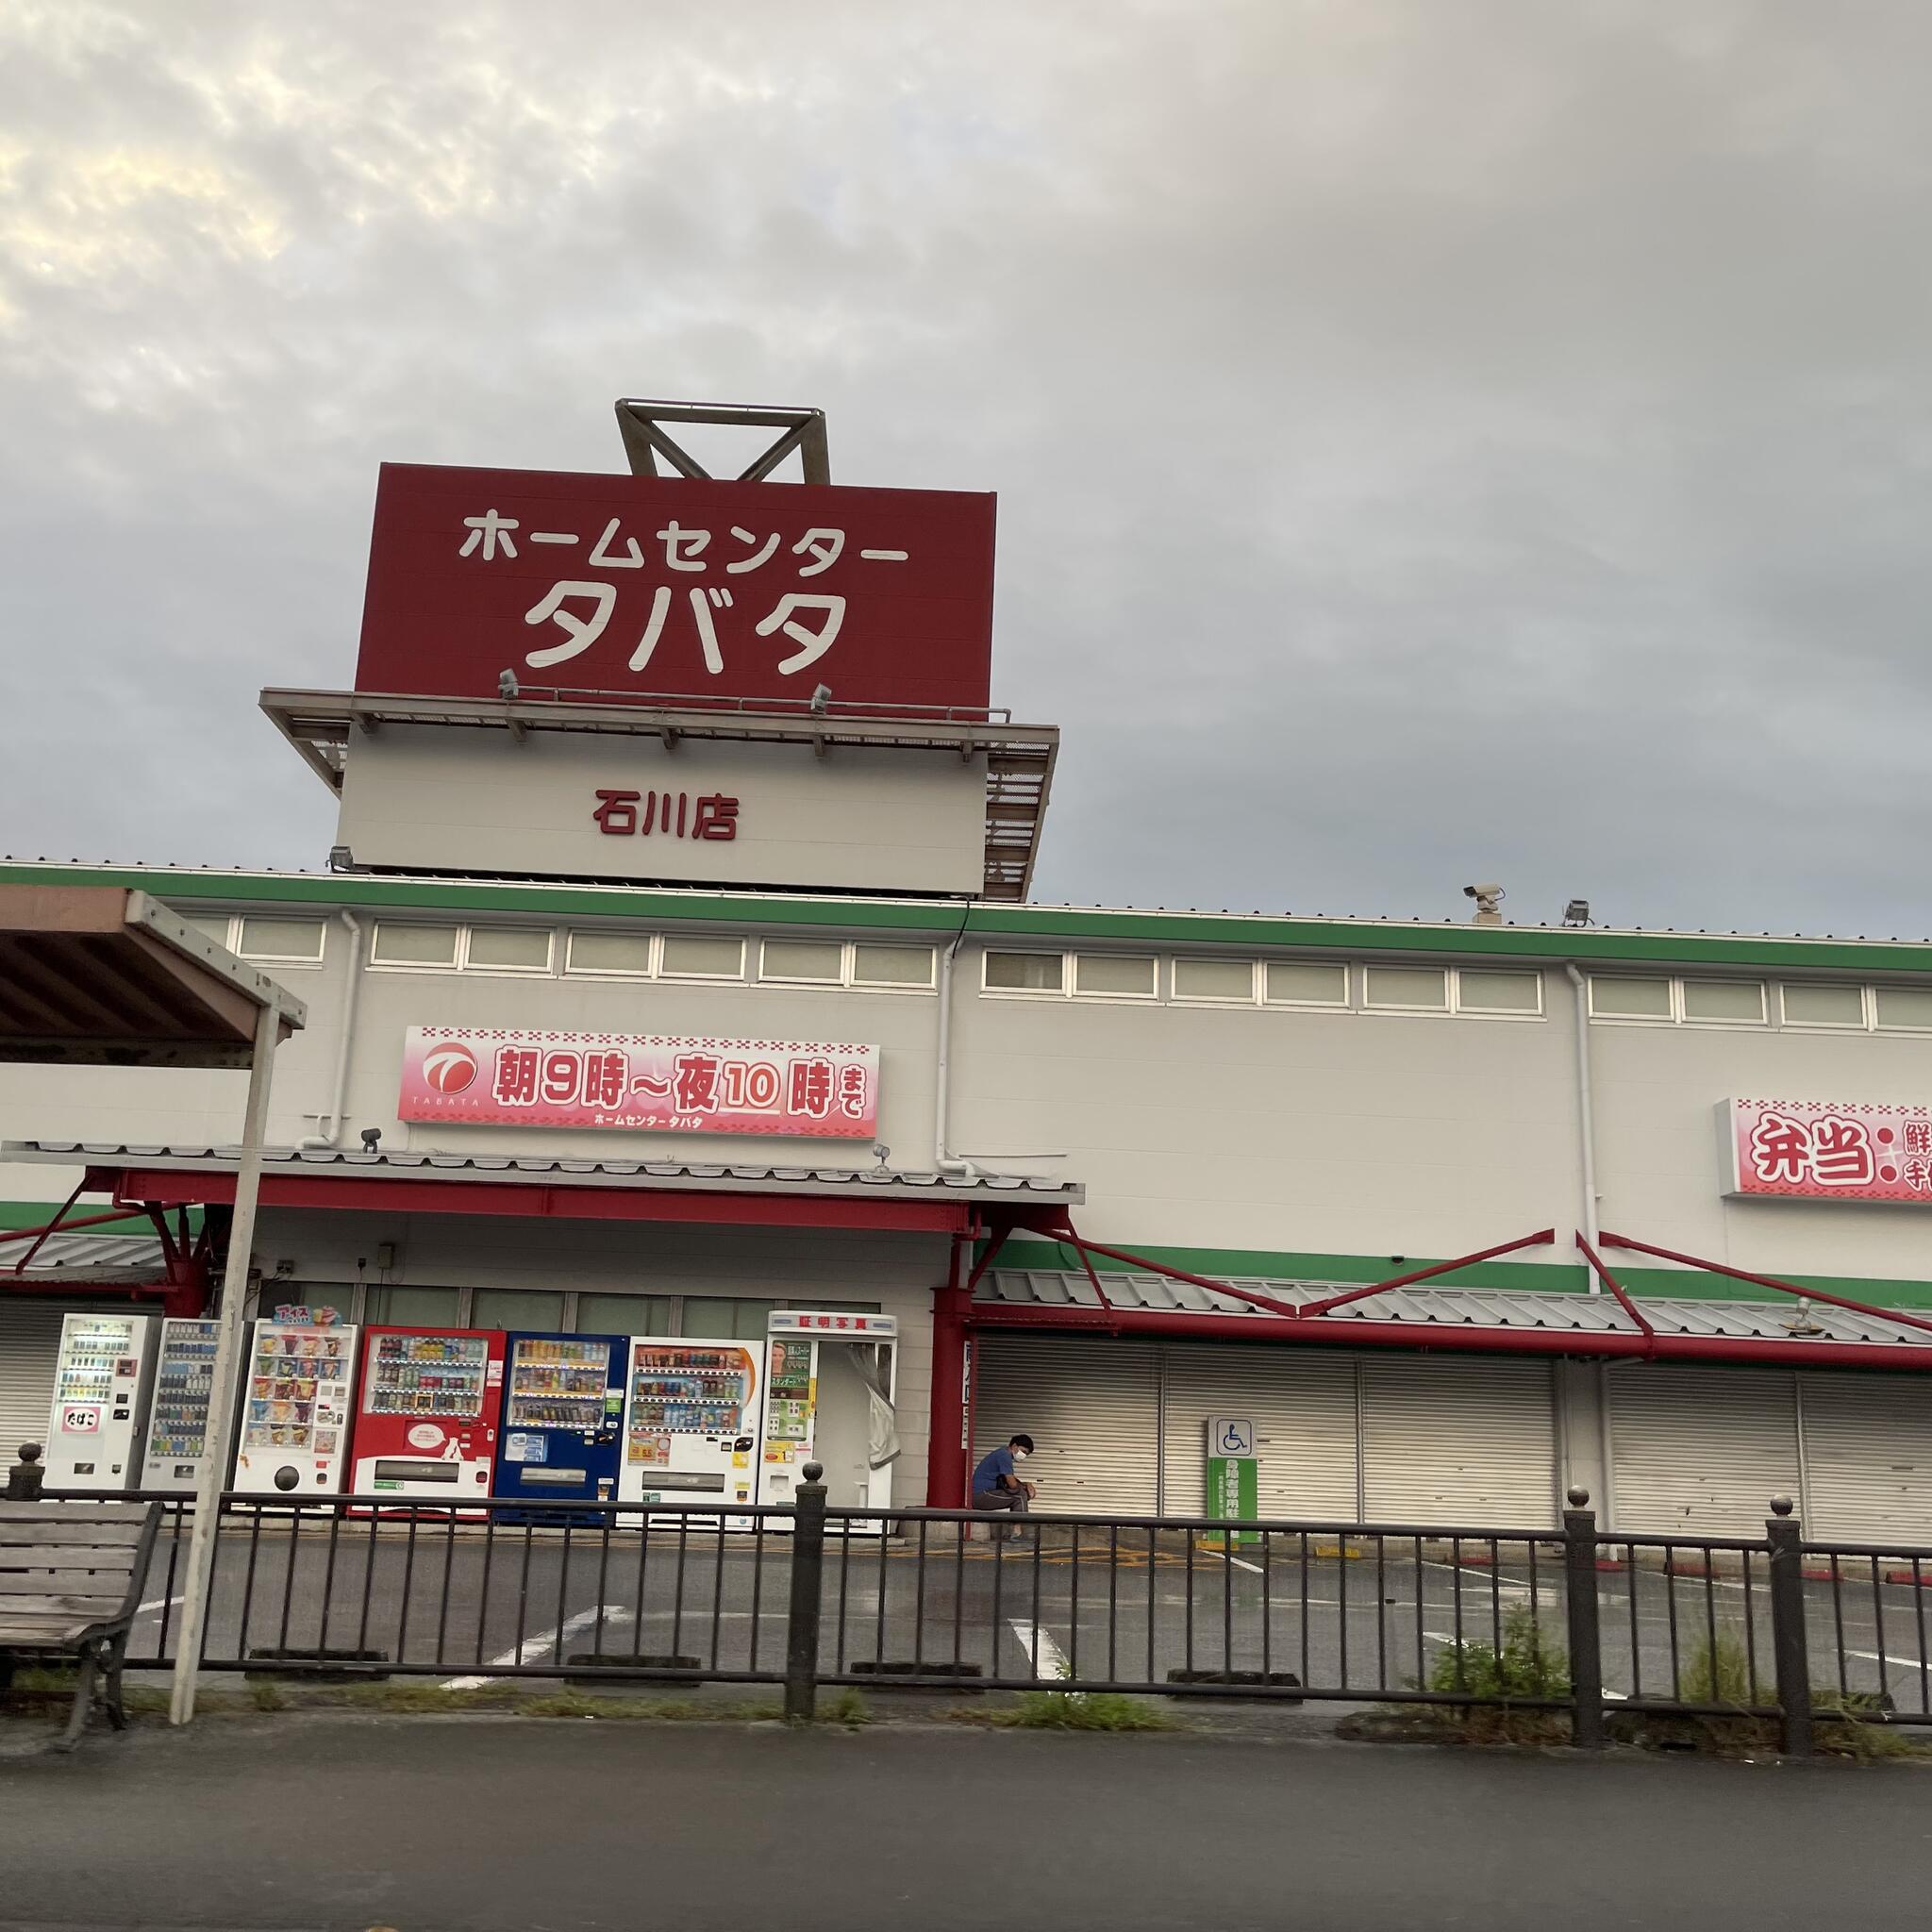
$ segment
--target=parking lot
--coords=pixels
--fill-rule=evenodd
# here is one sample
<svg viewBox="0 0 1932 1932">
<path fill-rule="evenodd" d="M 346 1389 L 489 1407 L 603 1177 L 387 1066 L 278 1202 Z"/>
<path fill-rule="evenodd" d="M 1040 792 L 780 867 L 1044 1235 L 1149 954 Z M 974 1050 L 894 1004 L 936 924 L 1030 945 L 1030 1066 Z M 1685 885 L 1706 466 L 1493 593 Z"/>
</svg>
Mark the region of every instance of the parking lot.
<svg viewBox="0 0 1932 1932">
<path fill-rule="evenodd" d="M 1425 1688 L 1459 1644 L 1566 1646 L 1565 1576 L 1554 1550 L 1522 1543 L 1439 1554 L 1422 1541 L 1274 1536 L 1233 1553 L 1173 1531 L 1046 1528 L 1010 1546 L 954 1540 L 949 1525 L 927 1524 L 921 1538 L 829 1537 L 822 1585 L 821 1673 L 830 1678 L 895 1675 L 1166 1686 L 1171 1672 L 1290 1674 L 1312 1692 L 1367 1699 Z M 326 1518 L 291 1528 L 287 1518 L 230 1521 L 220 1540 L 205 1659 L 217 1669 L 271 1652 L 352 1654 L 453 1684 L 501 1672 L 543 1674 L 592 1662 L 755 1680 L 781 1675 L 790 1611 L 790 1536 L 722 1534 L 712 1518 L 653 1531 Z M 1761 1557 L 1749 1576 L 1670 1574 L 1649 1564 L 1603 1571 L 1597 1579 L 1607 1695 L 1697 1700 L 1714 1654 L 1726 1672 L 1724 1696 L 1773 1677 L 1769 1601 Z M 1901 1714 L 1930 1710 L 1925 1592 L 1847 1569 L 1842 1585 L 1806 1584 L 1813 1684 L 1890 1698 Z M 134 1664 L 173 1655 L 187 1545 L 158 1548 L 129 1657 Z"/>
</svg>

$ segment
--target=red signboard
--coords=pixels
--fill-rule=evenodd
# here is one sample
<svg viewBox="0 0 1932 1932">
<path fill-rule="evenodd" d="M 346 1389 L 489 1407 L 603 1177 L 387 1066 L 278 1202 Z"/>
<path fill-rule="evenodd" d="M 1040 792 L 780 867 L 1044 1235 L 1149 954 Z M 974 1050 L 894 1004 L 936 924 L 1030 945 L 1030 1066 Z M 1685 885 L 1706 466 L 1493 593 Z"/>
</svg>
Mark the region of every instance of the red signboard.
<svg viewBox="0 0 1932 1932">
<path fill-rule="evenodd" d="M 495 698 L 506 669 L 523 685 L 607 700 L 689 695 L 711 699 L 808 698 L 824 684 L 838 703 L 984 709 L 990 696 L 994 499 L 989 494 L 383 464 L 379 477 L 357 681 L 359 692 Z"/>
<path fill-rule="evenodd" d="M 879 1050 L 876 1046 L 705 1037 L 685 1038 L 537 1030 L 428 1026 L 408 1029 L 397 1117 L 405 1121 L 870 1140 L 877 1124 Z"/>
<path fill-rule="evenodd" d="M 1932 1113 L 1924 1106 L 1806 1101 L 1733 1100 L 1720 1105 L 1730 1167 L 1728 1193 L 1743 1196 L 1932 1205 Z"/>
</svg>

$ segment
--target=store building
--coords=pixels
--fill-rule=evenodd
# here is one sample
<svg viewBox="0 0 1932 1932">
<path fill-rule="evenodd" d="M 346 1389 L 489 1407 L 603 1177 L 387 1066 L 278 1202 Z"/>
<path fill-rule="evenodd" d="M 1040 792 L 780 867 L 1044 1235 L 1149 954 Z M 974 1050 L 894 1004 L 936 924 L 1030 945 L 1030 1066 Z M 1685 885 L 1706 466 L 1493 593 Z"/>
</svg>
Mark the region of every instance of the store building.
<svg viewBox="0 0 1932 1932">
<path fill-rule="evenodd" d="M 1268 1516 L 1545 1525 L 1578 1481 L 1619 1527 L 1748 1532 L 1785 1491 L 1822 1535 L 1932 1543 L 1932 944 L 1543 927 L 1057 908 L 1027 901 L 1058 734 L 989 710 L 991 500 L 700 480 L 386 470 L 355 691 L 264 692 L 263 709 L 341 805 L 331 870 L 291 874 L 7 863 L 0 880 L 139 884 L 299 994 L 309 1023 L 281 1052 L 255 1259 L 267 1298 L 341 1306 L 344 1319 L 752 1338 L 784 1306 L 891 1312 L 900 1330 L 896 1502 L 957 1502 L 967 1457 L 1022 1427 L 1037 1438 L 1043 1503 L 1071 1509 L 1198 1511 L 1208 1413 L 1254 1418 Z M 239 1075 L 12 1068 L 0 1101 L 0 1187 L 15 1226 L 122 1204 L 219 1229 L 234 1176 Z M 181 1286 L 182 1266 L 135 1222 L 53 1235 L 17 1279 L 0 1272 L 0 1425 L 18 1437 L 44 1413 L 59 1310 Z"/>
</svg>

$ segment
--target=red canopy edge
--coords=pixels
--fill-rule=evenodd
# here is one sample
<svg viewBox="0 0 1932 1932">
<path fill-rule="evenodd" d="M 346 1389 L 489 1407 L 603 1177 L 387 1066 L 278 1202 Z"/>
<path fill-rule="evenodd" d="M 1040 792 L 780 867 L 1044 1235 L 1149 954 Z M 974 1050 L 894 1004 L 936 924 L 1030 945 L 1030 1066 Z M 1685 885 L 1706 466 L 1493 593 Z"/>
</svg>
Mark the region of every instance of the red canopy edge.
<svg viewBox="0 0 1932 1932">
<path fill-rule="evenodd" d="M 809 1195 L 736 1191 L 724 1193 L 672 1189 L 556 1186 L 525 1182 L 458 1181 L 369 1174 L 317 1175 L 277 1174 L 271 1168 L 260 1179 L 260 1207 L 578 1220 L 758 1225 L 885 1232 L 977 1233 L 982 1213 L 1001 1214 L 1001 1204 L 962 1201 L 907 1201 L 862 1195 Z M 227 1203 L 233 1201 L 237 1176 L 230 1174 L 129 1166 L 89 1170 L 88 1190 L 109 1189 L 117 1201 L 133 1206 Z"/>
</svg>

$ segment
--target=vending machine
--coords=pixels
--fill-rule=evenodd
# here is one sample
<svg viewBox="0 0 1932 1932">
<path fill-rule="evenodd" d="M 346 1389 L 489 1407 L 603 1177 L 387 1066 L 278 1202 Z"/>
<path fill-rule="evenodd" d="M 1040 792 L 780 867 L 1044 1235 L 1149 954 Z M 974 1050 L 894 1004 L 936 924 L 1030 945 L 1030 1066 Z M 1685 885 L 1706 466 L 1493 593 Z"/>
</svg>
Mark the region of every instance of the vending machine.
<svg viewBox="0 0 1932 1932">
<path fill-rule="evenodd" d="M 731 1341 L 639 1336 L 629 1338 L 624 1449 L 618 1492 L 620 1499 L 666 1506 L 753 1502 L 758 1475 L 756 1457 L 761 1390 L 758 1345 Z"/>
<path fill-rule="evenodd" d="M 242 1417 L 232 1488 L 256 1494 L 340 1492 L 345 1468 L 358 1328 L 323 1320 L 334 1311 L 305 1308 L 255 1322 L 242 1392 Z"/>
<path fill-rule="evenodd" d="M 69 1313 L 64 1317 L 45 1449 L 46 1480 L 49 1487 L 114 1490 L 135 1488 L 141 1471 L 140 1436 L 149 1387 L 156 1320 L 142 1315 Z"/>
<path fill-rule="evenodd" d="M 162 1320 L 140 1486 L 145 1490 L 182 1493 L 194 1490 L 198 1463 L 208 1448 L 206 1440 L 218 1328 L 214 1320 L 170 1318 Z"/>
<path fill-rule="evenodd" d="M 365 1335 L 359 1396 L 352 1436 L 351 1492 L 447 1501 L 490 1494 L 503 1393 L 506 1338 L 501 1331 L 373 1326 Z"/>
<path fill-rule="evenodd" d="M 784 1310 L 769 1316 L 768 1359 L 758 1501 L 765 1505 L 790 1506 L 806 1463 L 821 1463 L 830 1507 L 887 1508 L 891 1502 L 891 1467 L 899 1454 L 895 1407 L 897 1323 L 894 1317 L 874 1314 Z M 854 1534 L 878 1533 L 885 1524 L 877 1520 L 853 1524 Z M 783 1519 L 774 1519 L 769 1527 L 783 1528 Z"/>
<path fill-rule="evenodd" d="M 628 1337 L 513 1333 L 508 1334 L 502 1418 L 498 1432 L 493 1495 L 500 1499 L 610 1501 L 615 1499 L 619 1473 Z"/>
</svg>

